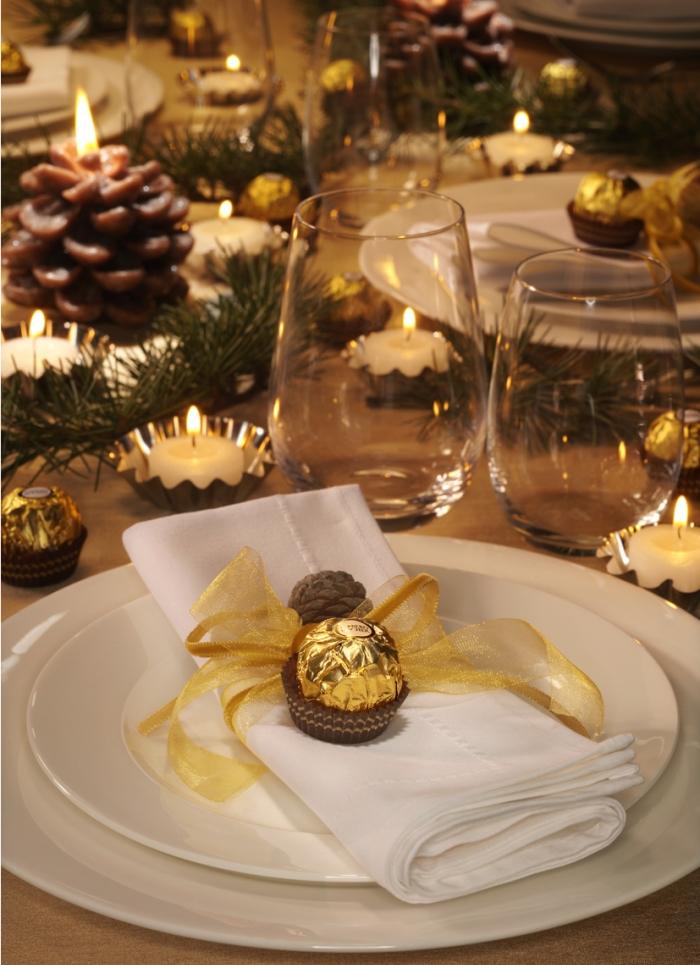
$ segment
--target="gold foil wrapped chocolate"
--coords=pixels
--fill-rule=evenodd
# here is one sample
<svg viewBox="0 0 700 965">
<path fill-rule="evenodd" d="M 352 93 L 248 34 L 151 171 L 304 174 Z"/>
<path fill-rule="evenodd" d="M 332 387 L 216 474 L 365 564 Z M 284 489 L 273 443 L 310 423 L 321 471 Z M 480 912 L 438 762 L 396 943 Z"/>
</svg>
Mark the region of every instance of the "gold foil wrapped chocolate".
<svg viewBox="0 0 700 965">
<path fill-rule="evenodd" d="M 291 219 L 300 200 L 300 194 L 294 182 L 288 177 L 275 173 L 262 173 L 255 178 L 247 185 L 238 202 L 238 210 L 241 215 L 267 221 L 284 222 Z"/>
<path fill-rule="evenodd" d="M 384 328 L 391 315 L 391 305 L 366 279 L 361 273 L 342 273 L 330 277 L 325 289 L 329 302 L 326 314 L 321 313 L 317 319 L 317 326 L 329 340 L 340 347 L 352 340 Z"/>
<path fill-rule="evenodd" d="M 327 93 L 331 94 L 345 92 L 350 92 L 365 82 L 366 75 L 362 65 L 350 59 L 345 58 L 333 61 L 323 70 L 320 76 L 320 83 L 323 90 Z"/>
<path fill-rule="evenodd" d="M 82 521 L 77 507 L 71 497 L 57 487 L 36 487 L 15 489 L 2 498 L 2 545 L 3 555 L 16 555 L 58 548 L 77 539 L 82 529 Z"/>
<path fill-rule="evenodd" d="M 31 69 L 24 59 L 23 55 L 19 47 L 10 41 L 4 40 L 1 41 L 1 74 L 2 84 L 23 83 L 30 73 Z"/>
<path fill-rule="evenodd" d="M 644 448 L 649 455 L 662 461 L 672 461 L 677 457 L 678 449 L 682 437 L 682 469 L 700 469 L 700 412 L 688 409 L 681 420 L 674 412 L 666 412 L 653 421 L 645 437 Z"/>
<path fill-rule="evenodd" d="M 382 625 L 354 618 L 333 618 L 322 622 L 307 633 L 298 652 L 297 679 L 304 697 L 317 700 L 325 706 L 345 711 L 364 711 L 396 699 L 401 691 L 403 679 L 397 651 L 390 635 Z"/>
<path fill-rule="evenodd" d="M 573 207 L 574 211 L 582 214 L 591 216 L 602 222 L 615 223 L 621 219 L 619 208 L 623 198 L 630 193 L 639 189 L 639 183 L 629 175 L 612 171 L 607 173 L 597 172 L 592 172 L 584 176 L 578 187 L 574 200 Z"/>
<path fill-rule="evenodd" d="M 540 72 L 539 78 L 540 88 L 544 96 L 575 98 L 587 91 L 589 83 L 587 76 L 575 60 L 568 58 L 563 58 L 544 65 Z"/>
</svg>

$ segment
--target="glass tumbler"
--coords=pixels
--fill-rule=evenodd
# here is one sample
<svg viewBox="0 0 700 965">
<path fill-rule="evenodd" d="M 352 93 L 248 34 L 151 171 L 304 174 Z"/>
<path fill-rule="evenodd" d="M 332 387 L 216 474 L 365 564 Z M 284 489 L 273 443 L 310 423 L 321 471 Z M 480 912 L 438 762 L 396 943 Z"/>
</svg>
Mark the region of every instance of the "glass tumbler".
<svg viewBox="0 0 700 965">
<path fill-rule="evenodd" d="M 374 515 L 381 520 L 398 520 L 446 512 L 463 494 L 472 468 L 482 450 L 485 432 L 486 386 L 482 341 L 464 212 L 458 203 L 431 192 L 355 189 L 313 196 L 298 206 L 293 223 L 280 324 L 271 377 L 269 424 L 276 461 L 298 490 L 352 483 L 359 483 Z"/>
<path fill-rule="evenodd" d="M 533 543 L 557 551 L 579 554 L 593 553 L 609 533 L 633 526 L 657 522 L 674 490 L 681 464 L 680 441 L 659 460 L 648 447 L 650 426 L 661 414 L 680 412 L 683 407 L 682 352 L 674 292 L 666 265 L 642 254 L 609 249 L 576 249 L 545 252 L 521 262 L 512 278 L 496 343 L 490 390 L 487 451 L 491 482 L 511 524 Z"/>
<path fill-rule="evenodd" d="M 438 105 L 440 74 L 435 46 L 422 18 L 404 21 L 392 16 L 390 9 L 350 8 L 326 14 L 319 19 L 311 67 L 307 77 L 303 140 L 308 179 L 315 192 L 348 187 L 435 188 L 439 175 L 444 123 Z"/>
</svg>

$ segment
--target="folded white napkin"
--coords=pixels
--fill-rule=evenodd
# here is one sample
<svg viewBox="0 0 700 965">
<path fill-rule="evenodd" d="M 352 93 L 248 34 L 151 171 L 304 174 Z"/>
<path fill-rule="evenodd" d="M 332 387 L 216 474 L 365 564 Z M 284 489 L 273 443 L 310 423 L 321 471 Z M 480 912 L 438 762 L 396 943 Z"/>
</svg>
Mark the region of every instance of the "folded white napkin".
<svg viewBox="0 0 700 965">
<path fill-rule="evenodd" d="M 276 707 L 248 731 L 248 745 L 325 823 L 368 873 L 399 899 L 419 903 L 452 898 L 572 862 L 593 853 L 615 840 L 625 824 L 625 810 L 611 795 L 640 782 L 629 734 L 597 743 L 577 735 L 540 710 L 507 692 L 491 691 L 459 697 L 433 694 L 411 694 L 382 737 L 366 745 L 335 746 L 312 739 L 295 729 L 284 706 Z M 124 535 L 125 546 L 142 578 L 178 632 L 184 636 L 193 626 L 187 608 L 223 566 L 245 545 L 254 547 L 263 558 L 272 585 L 284 601 L 299 577 L 322 568 L 347 569 L 371 590 L 401 570 L 356 486 L 283 497 L 277 496 L 232 507 L 160 519 L 130 527 Z"/>
<path fill-rule="evenodd" d="M 25 83 L 4 86 L 2 92 L 2 113 L 7 118 L 41 113 L 71 107 L 70 56 L 70 48 L 66 46 L 48 47 L 34 47 L 28 46 L 21 49 L 27 63 L 32 69 Z"/>
</svg>

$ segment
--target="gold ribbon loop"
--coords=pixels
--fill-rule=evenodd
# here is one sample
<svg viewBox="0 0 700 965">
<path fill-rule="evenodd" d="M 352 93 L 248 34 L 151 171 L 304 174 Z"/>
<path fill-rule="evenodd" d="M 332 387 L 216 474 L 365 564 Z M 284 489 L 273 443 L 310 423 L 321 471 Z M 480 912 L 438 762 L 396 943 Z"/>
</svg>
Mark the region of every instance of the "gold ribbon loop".
<svg viewBox="0 0 700 965">
<path fill-rule="evenodd" d="M 246 548 L 216 577 L 191 610 L 201 620 L 186 640 L 187 649 L 196 656 L 209 658 L 186 683 L 177 698 L 142 722 L 138 730 L 144 735 L 169 722 L 168 755 L 173 768 L 189 787 L 211 800 L 220 801 L 243 790 L 260 777 L 266 768 L 244 748 L 248 729 L 284 700 L 280 669 L 307 632 L 296 613 L 283 605 L 269 585 L 259 555 Z M 446 634 L 437 615 L 440 591 L 435 578 L 421 573 L 395 588 L 395 580 L 372 595 L 380 600 L 364 619 L 382 623 L 394 638 L 405 677 L 413 692 L 430 691 L 458 694 L 487 689 L 507 689 L 548 710 L 574 731 L 593 737 L 602 731 L 603 703 L 598 687 L 533 627 L 521 620 L 491 620 Z M 236 758 L 212 753 L 188 736 L 180 720 L 181 713 L 198 698 L 217 689 L 220 693 L 224 720 L 239 740 Z"/>
</svg>

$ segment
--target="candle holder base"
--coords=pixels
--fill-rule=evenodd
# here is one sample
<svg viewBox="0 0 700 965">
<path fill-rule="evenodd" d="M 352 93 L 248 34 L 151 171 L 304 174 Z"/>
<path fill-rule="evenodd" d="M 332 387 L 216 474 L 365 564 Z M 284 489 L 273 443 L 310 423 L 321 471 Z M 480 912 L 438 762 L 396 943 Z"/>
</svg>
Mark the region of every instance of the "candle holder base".
<svg viewBox="0 0 700 965">
<path fill-rule="evenodd" d="M 166 488 L 159 477 L 148 477 L 148 454 L 156 443 L 165 439 L 186 436 L 185 426 L 178 418 L 156 421 L 136 428 L 115 442 L 107 455 L 108 461 L 139 494 L 161 508 L 174 512 L 189 512 L 239 503 L 249 498 L 274 464 L 270 449 L 270 440 L 266 430 L 249 422 L 223 417 L 206 417 L 202 433 L 232 440 L 243 451 L 244 471 L 239 483 L 233 486 L 217 478 L 204 488 L 199 488 L 186 479 L 173 488 Z"/>
</svg>

